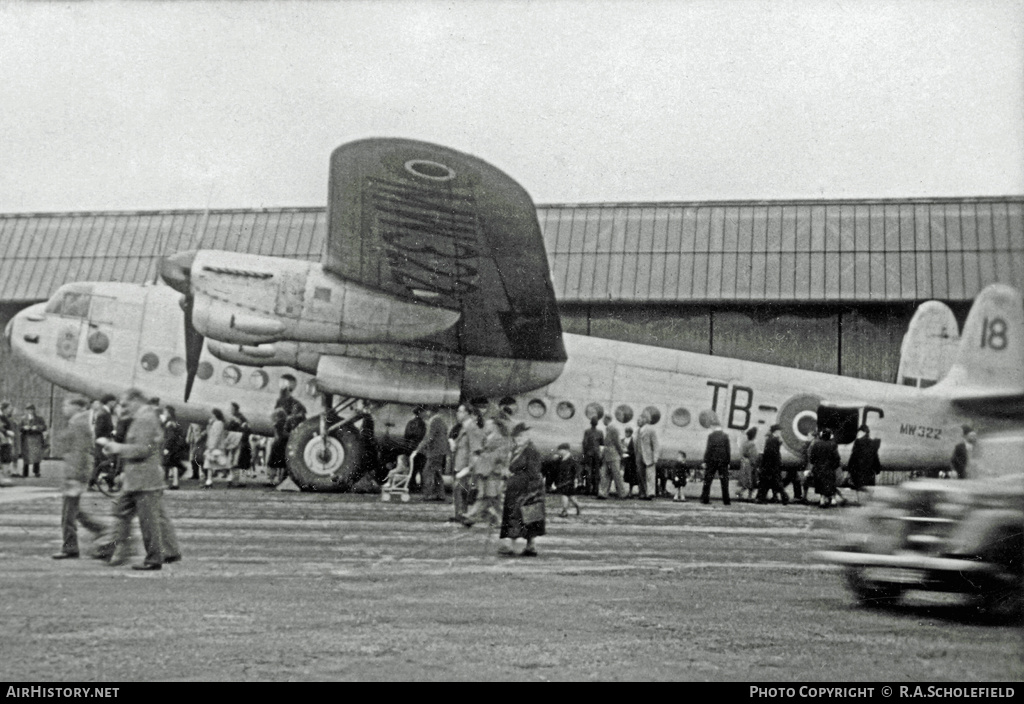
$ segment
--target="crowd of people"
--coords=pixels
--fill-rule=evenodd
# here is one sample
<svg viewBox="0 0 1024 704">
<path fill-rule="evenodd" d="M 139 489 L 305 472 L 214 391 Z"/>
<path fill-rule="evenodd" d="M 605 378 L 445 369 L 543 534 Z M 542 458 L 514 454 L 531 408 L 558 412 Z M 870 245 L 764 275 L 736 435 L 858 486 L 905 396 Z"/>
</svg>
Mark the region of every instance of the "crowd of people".
<svg viewBox="0 0 1024 704">
<path fill-rule="evenodd" d="M 385 464 L 376 445 L 371 407 L 361 404 L 355 418 L 367 445 L 367 460 L 374 475 L 388 486 L 399 482 L 406 492 L 419 483 L 424 501 L 446 501 L 444 473 L 451 474 L 453 513 L 449 520 L 471 527 L 482 523 L 500 529 L 502 555 L 536 556 L 535 539 L 546 532 L 545 495 L 550 490 L 560 497 L 560 516 L 581 515 L 580 494 L 601 500 L 626 498 L 687 500 L 685 489 L 690 479 L 701 482 L 700 502 L 710 504 L 713 483 L 718 477 L 722 504 L 729 505 L 733 499 L 787 504 L 792 500 L 808 504 L 812 489 L 821 508 L 848 503 L 842 489 L 850 488 L 857 495 L 874 484 L 880 471 L 879 440 L 872 438 L 868 425 L 860 426 L 845 467 L 830 430 L 814 431 L 805 446 L 801 465 L 782 465 L 780 426 L 772 424 L 760 450 L 757 427 L 749 428 L 735 453 L 714 412 L 701 415 L 708 430 L 703 457 L 692 463 L 681 450 L 671 461 L 662 458 L 658 433 L 647 410 L 638 418 L 636 431 L 606 415 L 591 417 L 576 453 L 571 443 L 562 443 L 552 455 L 543 457 L 531 440 L 530 427 L 497 408 L 484 413 L 471 403 L 458 406 L 455 426 L 449 429 L 440 408 L 418 408 L 404 435 L 408 452 Z M 96 556 L 116 565 L 125 563 L 130 522 L 138 514 L 147 556 L 135 569 L 155 569 L 181 558 L 174 530 L 162 506 L 163 489 L 178 489 L 185 471 L 208 489 L 218 474 L 226 476 L 228 486 L 240 485 L 242 473 L 264 463 L 273 486 L 285 478 L 288 435 L 306 418 L 306 409 L 292 394 L 293 386 L 285 378 L 272 415 L 274 436 L 268 445 L 254 434 L 239 406 L 232 402 L 228 415 L 215 408 L 205 426 L 181 427 L 173 408 L 133 390 L 91 401 L 71 395 L 61 408 L 68 422 L 55 447 L 65 463 L 62 519 L 63 547 L 54 559 L 78 558 L 77 525 L 97 535 Z M 38 476 L 48 437 L 47 425 L 30 403 L 22 419 L 16 420 L 10 403 L 0 403 L 0 476 L 9 484 L 12 464 L 20 457 L 23 477 Z M 109 527 L 81 509 L 80 495 L 103 484 L 118 490 Z M 971 427 L 963 426 L 964 437 L 954 450 L 946 476 L 963 478 L 969 475 L 976 435 Z M 730 493 L 731 469 L 736 464 L 737 495 Z M 521 553 L 513 549 L 517 539 L 527 541 Z"/>
</svg>

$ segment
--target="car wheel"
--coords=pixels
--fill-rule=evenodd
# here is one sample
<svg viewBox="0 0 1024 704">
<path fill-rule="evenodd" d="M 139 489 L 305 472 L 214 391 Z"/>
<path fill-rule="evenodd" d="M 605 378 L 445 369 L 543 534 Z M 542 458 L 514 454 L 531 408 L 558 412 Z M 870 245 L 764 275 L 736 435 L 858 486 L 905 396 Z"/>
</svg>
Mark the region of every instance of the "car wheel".
<svg viewBox="0 0 1024 704">
<path fill-rule="evenodd" d="M 895 604 L 903 594 L 904 588 L 899 585 L 872 582 L 864 578 L 863 568 L 850 567 L 844 570 L 844 576 L 847 586 L 854 595 L 859 603 L 865 606 L 878 607 Z"/>
</svg>

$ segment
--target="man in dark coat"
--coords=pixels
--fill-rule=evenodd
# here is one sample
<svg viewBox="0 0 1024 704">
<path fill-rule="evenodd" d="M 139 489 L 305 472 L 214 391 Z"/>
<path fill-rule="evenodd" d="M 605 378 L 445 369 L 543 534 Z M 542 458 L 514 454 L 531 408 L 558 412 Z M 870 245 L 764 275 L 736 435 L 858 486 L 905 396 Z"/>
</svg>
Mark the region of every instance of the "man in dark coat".
<svg viewBox="0 0 1024 704">
<path fill-rule="evenodd" d="M 837 445 L 832 439 L 830 430 L 821 430 L 819 437 L 811 443 L 809 457 L 816 490 L 820 497 L 819 502 L 819 507 L 826 508 L 832 504 L 836 493 L 836 470 L 840 467 L 841 463 Z"/>
<path fill-rule="evenodd" d="M 715 475 L 719 474 L 723 505 L 730 505 L 731 501 L 729 494 L 729 467 L 731 460 L 730 441 L 728 436 L 722 429 L 717 418 L 712 418 L 711 431 L 708 436 L 704 456 L 705 473 L 701 501 L 704 505 L 710 503 L 710 491 Z"/>
<path fill-rule="evenodd" d="M 599 481 L 600 469 L 603 463 L 603 453 L 604 435 L 598 427 L 598 418 L 595 416 L 590 419 L 590 427 L 585 431 L 582 443 L 583 459 L 587 486 L 586 493 L 595 495 L 599 495 Z"/>
<path fill-rule="evenodd" d="M 974 435 L 973 428 L 968 425 L 963 425 L 962 430 L 963 436 L 961 440 L 955 447 L 950 462 L 951 471 L 955 474 L 957 479 L 963 479 L 967 478 L 967 469 L 969 461 L 968 447 L 969 443 L 973 449 Z"/>
<path fill-rule="evenodd" d="M 756 503 L 766 503 L 768 490 L 772 491 L 774 496 L 779 496 L 783 505 L 788 504 L 789 498 L 783 487 L 781 469 L 781 441 L 778 434 L 780 429 L 779 424 L 774 424 L 770 428 L 761 457 L 758 492 L 756 499 Z"/>
<path fill-rule="evenodd" d="M 846 468 L 850 478 L 850 484 L 859 496 L 864 487 L 875 485 L 877 475 L 881 470 L 878 452 L 881 441 L 870 438 L 870 428 L 865 424 L 859 428 L 860 435 L 853 443 L 850 457 Z"/>
<path fill-rule="evenodd" d="M 448 427 L 443 417 L 436 408 L 427 408 L 424 412 L 428 419 L 427 424 L 427 430 L 423 438 L 410 455 L 410 464 L 414 465 L 416 456 L 423 455 L 425 459 L 422 471 L 422 493 L 424 501 L 445 501 L 445 496 L 442 472 L 448 452 Z"/>
</svg>

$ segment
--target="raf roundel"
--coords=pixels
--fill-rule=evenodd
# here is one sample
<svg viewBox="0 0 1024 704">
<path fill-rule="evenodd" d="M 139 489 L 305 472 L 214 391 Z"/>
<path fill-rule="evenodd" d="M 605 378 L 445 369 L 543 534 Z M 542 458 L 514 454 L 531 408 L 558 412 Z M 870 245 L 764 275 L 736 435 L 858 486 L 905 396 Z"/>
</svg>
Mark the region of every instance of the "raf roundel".
<svg viewBox="0 0 1024 704">
<path fill-rule="evenodd" d="M 405 170 L 415 176 L 437 182 L 445 182 L 453 180 L 456 176 L 456 172 L 449 167 L 436 161 L 421 159 L 413 159 L 405 162 L 404 166 Z"/>
</svg>

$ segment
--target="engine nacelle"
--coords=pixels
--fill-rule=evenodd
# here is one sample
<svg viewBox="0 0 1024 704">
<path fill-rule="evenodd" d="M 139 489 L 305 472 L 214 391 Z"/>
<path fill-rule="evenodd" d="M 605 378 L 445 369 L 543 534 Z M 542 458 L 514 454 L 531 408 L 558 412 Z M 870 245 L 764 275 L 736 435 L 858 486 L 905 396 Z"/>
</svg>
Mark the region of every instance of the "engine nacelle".
<svg viewBox="0 0 1024 704">
<path fill-rule="evenodd" d="M 407 404 L 454 406 L 463 398 L 509 396 L 527 392 L 549 384 L 559 377 L 565 362 L 542 362 L 457 355 L 394 345 L 348 345 L 340 356 L 324 354 L 320 359 L 316 371 L 318 387 L 329 393 Z"/>
<path fill-rule="evenodd" d="M 192 321 L 197 331 L 212 339 L 232 344 L 253 346 L 282 340 L 318 343 L 387 343 L 411 341 L 447 330 L 459 320 L 460 312 L 397 297 L 367 288 L 325 272 L 320 265 L 307 262 L 229 252 L 205 250 L 196 253 L 190 265 L 190 292 L 194 299 Z"/>
<path fill-rule="evenodd" d="M 256 367 L 271 366 L 286 366 L 314 375 L 322 352 L 316 346 L 288 341 L 258 345 L 240 345 L 208 340 L 207 347 L 211 354 L 221 360 L 230 363 Z"/>
</svg>

